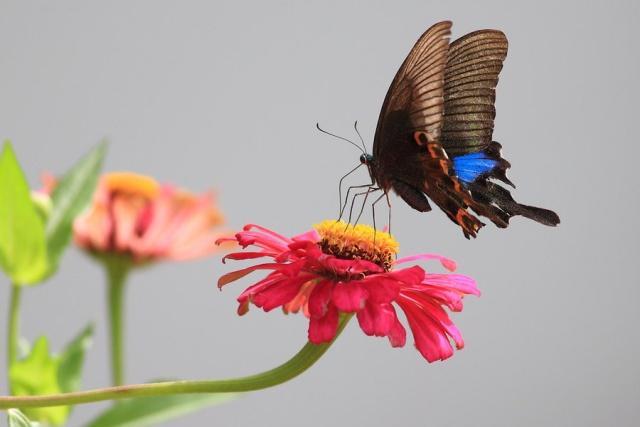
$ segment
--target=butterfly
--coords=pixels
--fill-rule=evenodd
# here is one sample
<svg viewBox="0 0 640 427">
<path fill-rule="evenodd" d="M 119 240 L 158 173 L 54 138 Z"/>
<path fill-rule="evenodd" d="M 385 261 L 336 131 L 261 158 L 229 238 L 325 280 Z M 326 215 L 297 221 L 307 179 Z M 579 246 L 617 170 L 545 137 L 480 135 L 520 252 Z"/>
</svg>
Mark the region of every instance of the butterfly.
<svg viewBox="0 0 640 427">
<path fill-rule="evenodd" d="M 487 218 L 500 228 L 506 228 L 511 217 L 520 215 L 549 226 L 556 226 L 560 221 L 558 215 L 550 210 L 521 204 L 515 201 L 508 190 L 495 181 L 515 187 L 505 174 L 510 165 L 501 155 L 501 144 L 492 140 L 495 114 L 495 90 L 508 48 L 506 36 L 499 30 L 483 30 L 472 32 L 449 44 L 452 22 L 444 21 L 431 26 L 418 40 L 393 79 L 382 106 L 375 134 L 372 154 L 363 153 L 359 161 L 367 166 L 372 182 L 387 195 L 391 189 L 410 206 L 421 212 L 431 211 L 430 198 L 452 221 L 460 226 L 466 238 L 475 237 L 484 224 L 473 213 Z"/>
</svg>

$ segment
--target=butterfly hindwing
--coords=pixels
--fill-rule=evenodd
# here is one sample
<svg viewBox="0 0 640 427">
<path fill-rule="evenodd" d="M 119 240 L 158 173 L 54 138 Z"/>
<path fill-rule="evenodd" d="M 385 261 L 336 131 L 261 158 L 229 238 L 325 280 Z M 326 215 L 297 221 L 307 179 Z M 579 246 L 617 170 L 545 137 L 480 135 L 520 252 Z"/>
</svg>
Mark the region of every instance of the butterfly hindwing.
<svg viewBox="0 0 640 427">
<path fill-rule="evenodd" d="M 478 213 L 489 218 L 500 227 L 506 227 L 511 216 L 522 215 L 546 225 L 557 225 L 560 218 L 553 212 L 545 209 L 519 204 L 513 199 L 509 191 L 490 180 L 496 179 L 515 187 L 506 176 L 506 171 L 510 166 L 509 162 L 501 157 L 501 145 L 492 140 L 495 115 L 495 89 L 498 82 L 498 78 L 508 51 L 508 42 L 504 34 L 497 30 L 481 30 L 466 35 L 451 43 L 445 72 L 444 119 L 441 141 L 444 148 L 452 159 L 455 174 L 465 187 L 469 189 L 475 202 L 469 204 Z"/>
</svg>

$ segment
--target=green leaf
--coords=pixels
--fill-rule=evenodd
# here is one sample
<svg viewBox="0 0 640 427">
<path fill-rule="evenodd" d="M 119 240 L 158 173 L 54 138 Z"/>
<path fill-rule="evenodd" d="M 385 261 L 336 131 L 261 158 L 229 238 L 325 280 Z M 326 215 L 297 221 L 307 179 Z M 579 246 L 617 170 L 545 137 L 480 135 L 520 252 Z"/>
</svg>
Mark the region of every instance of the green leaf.
<svg viewBox="0 0 640 427">
<path fill-rule="evenodd" d="M 9 368 L 9 377 L 12 394 L 20 396 L 43 394 L 56 394 L 62 391 L 58 382 L 58 374 L 59 360 L 49 354 L 49 347 L 46 337 L 41 337 L 34 343 L 31 353 L 24 359 L 16 362 Z M 24 414 L 33 419 L 55 425 L 63 425 L 67 418 L 70 410 L 69 406 L 57 406 L 59 407 L 32 408 L 24 409 Z"/>
<path fill-rule="evenodd" d="M 107 144 L 104 140 L 77 162 L 69 171 L 64 174 L 54 189 L 52 196 L 52 209 L 48 217 L 46 228 L 47 245 L 51 261 L 52 271 L 56 269 L 59 260 L 71 237 L 73 220 L 87 205 L 90 201 L 95 189 L 106 152 Z"/>
<path fill-rule="evenodd" d="M 91 323 L 73 339 L 65 348 L 59 357 L 58 382 L 63 393 L 78 390 L 80 387 L 80 382 L 85 353 L 92 344 L 93 331 L 94 329 Z"/>
<path fill-rule="evenodd" d="M 93 332 L 93 326 L 89 325 L 82 331 L 68 344 L 60 355 L 51 355 L 46 337 L 41 337 L 35 342 L 26 358 L 13 363 L 9 370 L 9 380 L 12 394 L 20 396 L 51 394 L 74 391 L 79 388 L 81 374 L 85 352 L 90 345 Z M 71 406 L 58 406 L 56 407 L 34 408 L 25 408 L 24 413 L 31 418 L 45 423 L 57 426 L 64 424 L 68 418 L 71 410 Z"/>
<path fill-rule="evenodd" d="M 106 410 L 85 427 L 139 427 L 146 426 L 178 417 L 209 406 L 225 403 L 239 397 L 240 393 L 221 393 L 217 394 L 190 394 L 135 398 L 121 401 Z"/>
<path fill-rule="evenodd" d="M 48 262 L 44 223 L 31 199 L 29 186 L 15 155 L 14 151 L 10 142 L 6 141 L 0 155 L 0 266 L 14 283 L 19 285 L 36 283 L 42 280 L 48 271 Z"/>
<path fill-rule="evenodd" d="M 8 427 L 36 427 L 40 424 L 36 422 L 31 422 L 20 410 L 16 409 L 8 409 Z"/>
</svg>

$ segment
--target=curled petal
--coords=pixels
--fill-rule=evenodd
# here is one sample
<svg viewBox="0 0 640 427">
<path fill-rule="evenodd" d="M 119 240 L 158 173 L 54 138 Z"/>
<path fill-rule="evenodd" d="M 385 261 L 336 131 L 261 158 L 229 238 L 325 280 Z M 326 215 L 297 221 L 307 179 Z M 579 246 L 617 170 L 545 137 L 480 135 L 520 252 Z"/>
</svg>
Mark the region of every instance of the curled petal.
<svg viewBox="0 0 640 427">
<path fill-rule="evenodd" d="M 248 299 L 239 303 L 238 309 L 237 310 L 237 314 L 241 316 L 242 316 L 248 312 L 249 310 L 249 303 Z"/>
<path fill-rule="evenodd" d="M 395 261 L 395 265 L 413 261 L 418 260 L 430 260 L 434 259 L 440 261 L 443 267 L 452 272 L 456 270 L 457 266 L 456 262 L 453 260 L 437 254 L 427 253 L 423 254 L 419 254 L 411 256 L 401 258 Z"/>
<path fill-rule="evenodd" d="M 279 265 L 274 263 L 266 263 L 264 264 L 260 264 L 235 271 L 225 274 L 219 278 L 218 283 L 218 288 L 221 288 L 227 284 L 237 280 L 249 274 L 254 271 L 259 270 L 274 270 L 279 268 Z"/>
<path fill-rule="evenodd" d="M 226 236 L 228 237 L 221 237 L 215 240 L 214 244 L 218 246 L 224 243 L 228 243 L 230 242 L 237 243 L 237 239 L 234 237 L 230 237 Z"/>
<path fill-rule="evenodd" d="M 243 231 L 249 231 L 253 229 L 256 229 L 269 236 L 275 240 L 278 240 L 285 244 L 291 243 L 291 239 L 288 238 L 265 227 L 255 224 L 248 224 L 243 227 Z"/>
<path fill-rule="evenodd" d="M 328 270 L 335 273 L 337 275 L 356 275 L 376 273 L 383 273 L 384 269 L 380 266 L 372 262 L 365 260 L 359 260 L 341 259 L 328 255 L 324 255 L 319 258 L 322 265 Z"/>
<path fill-rule="evenodd" d="M 254 259 L 264 257 L 273 257 L 278 254 L 262 251 L 264 252 L 241 252 L 231 253 L 226 255 L 222 258 L 222 262 L 225 263 L 227 259 L 235 260 L 239 260 Z"/>
</svg>

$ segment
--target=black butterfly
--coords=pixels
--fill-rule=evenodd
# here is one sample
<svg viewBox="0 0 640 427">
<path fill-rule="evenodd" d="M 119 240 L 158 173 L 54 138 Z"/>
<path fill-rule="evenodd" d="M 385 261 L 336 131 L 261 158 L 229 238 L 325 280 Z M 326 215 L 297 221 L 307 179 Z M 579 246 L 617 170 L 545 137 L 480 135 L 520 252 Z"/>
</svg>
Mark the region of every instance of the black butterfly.
<svg viewBox="0 0 640 427">
<path fill-rule="evenodd" d="M 453 222 L 459 224 L 466 238 L 473 237 L 484 224 L 470 212 L 469 208 L 479 215 L 486 217 L 499 227 L 504 228 L 512 216 L 521 215 L 546 225 L 554 226 L 560 223 L 558 215 L 550 210 L 519 204 L 513 199 L 508 190 L 492 181 L 496 179 L 514 187 L 505 174 L 510 165 L 500 154 L 501 145 L 492 140 L 495 112 L 495 87 L 507 53 L 508 43 L 504 34 L 496 30 L 482 30 L 470 33 L 449 44 L 451 21 L 436 23 L 421 36 L 403 63 L 390 86 L 380 113 L 373 146 L 373 155 L 363 154 L 359 160 L 368 167 L 372 181 L 387 195 L 391 188 L 410 206 L 422 212 L 431 210 L 427 196 L 441 208 Z"/>
</svg>

